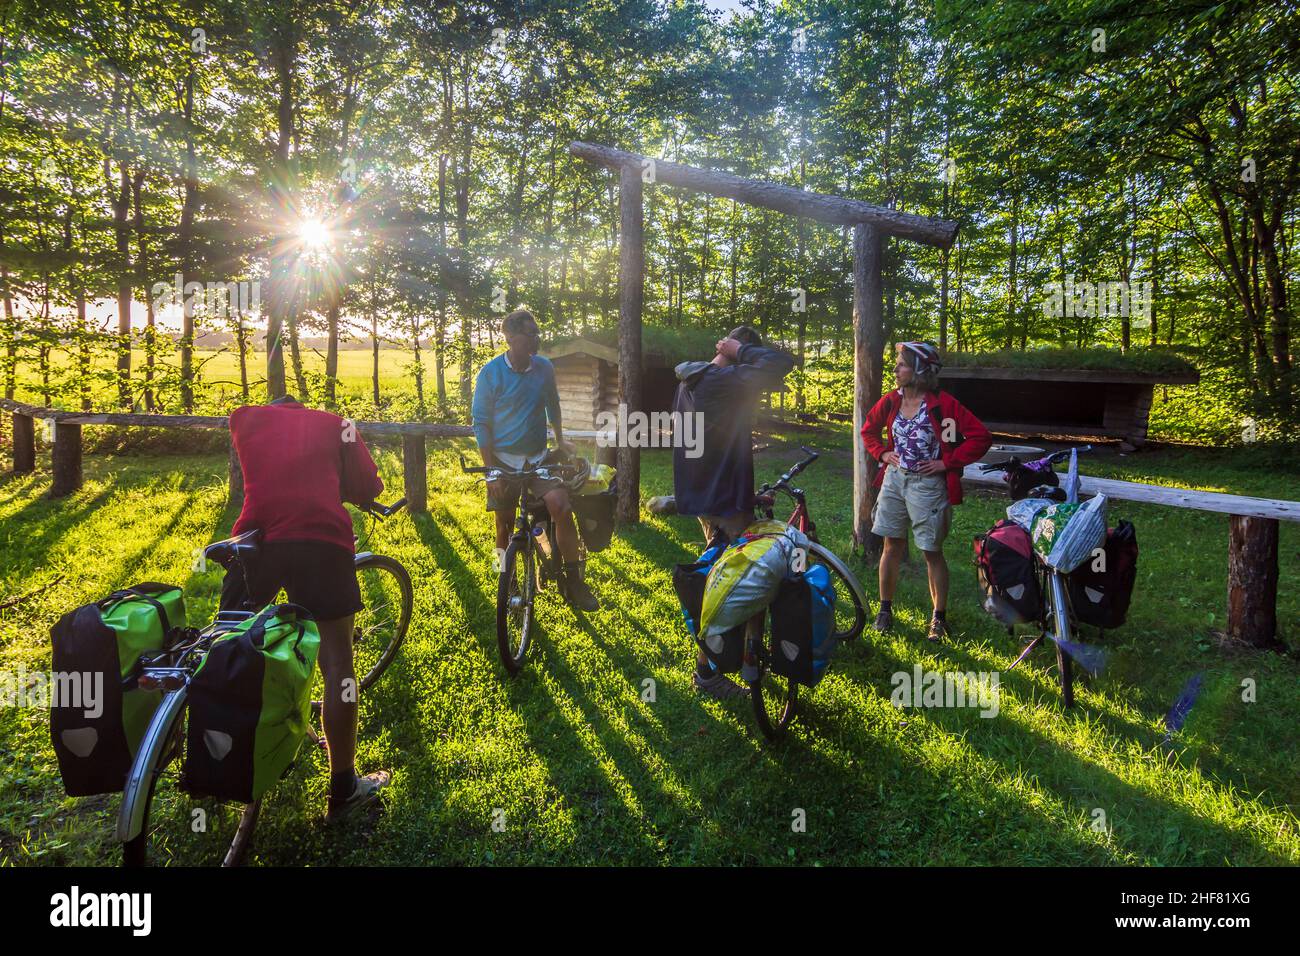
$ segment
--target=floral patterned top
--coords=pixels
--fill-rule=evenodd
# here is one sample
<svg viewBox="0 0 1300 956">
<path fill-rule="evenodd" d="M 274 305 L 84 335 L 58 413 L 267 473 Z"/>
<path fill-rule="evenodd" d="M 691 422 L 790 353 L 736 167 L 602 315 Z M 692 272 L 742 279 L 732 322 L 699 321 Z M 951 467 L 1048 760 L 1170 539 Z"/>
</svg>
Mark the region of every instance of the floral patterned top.
<svg viewBox="0 0 1300 956">
<path fill-rule="evenodd" d="M 940 458 L 940 445 L 928 413 L 926 402 L 923 398 L 915 417 L 905 418 L 900 411 L 894 418 L 892 430 L 893 445 L 900 458 L 902 468 L 910 472 L 915 471 L 924 462 Z"/>
</svg>

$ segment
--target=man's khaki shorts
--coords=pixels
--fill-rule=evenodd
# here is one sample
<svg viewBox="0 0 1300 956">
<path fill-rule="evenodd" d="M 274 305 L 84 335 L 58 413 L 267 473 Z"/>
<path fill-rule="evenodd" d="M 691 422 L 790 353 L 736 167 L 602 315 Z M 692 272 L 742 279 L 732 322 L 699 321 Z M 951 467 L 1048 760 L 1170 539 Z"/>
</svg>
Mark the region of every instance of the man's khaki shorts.
<svg viewBox="0 0 1300 956">
<path fill-rule="evenodd" d="M 872 533 L 887 538 L 905 538 L 910 525 L 915 546 L 923 551 L 941 551 L 949 530 L 952 510 L 948 498 L 946 477 L 944 473 L 931 475 L 911 474 L 891 465 L 887 467 L 883 481 L 878 493 L 874 511 Z"/>
</svg>

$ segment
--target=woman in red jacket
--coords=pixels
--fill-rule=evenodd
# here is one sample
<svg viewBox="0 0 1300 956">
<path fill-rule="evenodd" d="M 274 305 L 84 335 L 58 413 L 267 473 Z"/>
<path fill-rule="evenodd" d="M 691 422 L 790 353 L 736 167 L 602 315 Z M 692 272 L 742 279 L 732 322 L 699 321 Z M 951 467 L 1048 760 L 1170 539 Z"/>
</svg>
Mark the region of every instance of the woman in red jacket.
<svg viewBox="0 0 1300 956">
<path fill-rule="evenodd" d="M 880 610 L 875 622 L 876 630 L 887 631 L 892 627 L 892 602 L 909 526 L 917 548 L 925 554 L 933 612 L 927 637 L 936 642 L 947 634 L 946 612 L 949 572 L 941 547 L 950 527 L 952 506 L 962 501 L 961 475 L 965 466 L 980 459 L 992 444 L 989 432 L 975 416 L 950 395 L 938 390 L 938 375 L 942 366 L 937 349 L 928 343 L 910 342 L 897 345 L 895 373 L 899 388 L 883 396 L 868 413 L 861 434 L 866 450 L 882 467 L 874 480 L 878 492 L 871 531 L 885 540 L 879 568 Z"/>
</svg>

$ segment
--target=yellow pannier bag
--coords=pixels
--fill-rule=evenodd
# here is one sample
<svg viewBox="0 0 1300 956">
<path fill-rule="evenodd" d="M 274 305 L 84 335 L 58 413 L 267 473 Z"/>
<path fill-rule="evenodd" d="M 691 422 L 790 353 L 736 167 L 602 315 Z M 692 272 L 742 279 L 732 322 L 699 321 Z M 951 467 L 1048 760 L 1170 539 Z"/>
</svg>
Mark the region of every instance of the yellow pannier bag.
<svg viewBox="0 0 1300 956">
<path fill-rule="evenodd" d="M 796 551 L 807 548 L 808 539 L 802 532 L 779 521 L 768 519 L 752 523 L 741 536 L 723 552 L 709 572 L 706 583 L 700 621 L 700 636 L 706 642 L 711 636 L 723 634 L 767 608 L 776 595 L 782 581 L 789 575 Z"/>
</svg>

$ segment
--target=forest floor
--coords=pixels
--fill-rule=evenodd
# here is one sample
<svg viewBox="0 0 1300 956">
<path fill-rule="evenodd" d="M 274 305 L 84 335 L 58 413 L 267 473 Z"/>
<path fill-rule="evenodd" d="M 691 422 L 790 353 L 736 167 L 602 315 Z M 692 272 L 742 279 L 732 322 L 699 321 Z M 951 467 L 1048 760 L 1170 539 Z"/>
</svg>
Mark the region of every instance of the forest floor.
<svg viewBox="0 0 1300 956">
<path fill-rule="evenodd" d="M 383 814 L 328 829 L 322 822 L 326 780 L 323 755 L 309 752 L 266 800 L 250 861 L 256 864 L 1151 864 L 1300 864 L 1300 693 L 1300 526 L 1282 522 L 1279 616 L 1290 655 L 1223 648 L 1216 642 L 1226 601 L 1227 517 L 1134 502 L 1114 502 L 1109 520 L 1131 519 L 1141 547 L 1137 590 L 1127 626 L 1103 636 L 1107 667 L 1082 685 L 1073 711 L 1062 710 L 1053 654 L 1041 649 L 1008 673 L 1023 644 L 980 611 L 969 540 L 1004 514 L 1006 498 L 979 491 L 957 509 L 946 551 L 952 569 L 951 642 L 936 647 L 923 640 L 928 611 L 923 567 L 905 568 L 891 636 L 873 634 L 843 648 L 824 681 L 806 697 L 788 739 L 772 747 L 757 734 L 749 702 L 701 700 L 690 687 L 693 652 L 671 584 L 671 569 L 703 549 L 695 519 L 648 516 L 588 563 L 603 609 L 581 618 L 548 591 L 539 599 L 539 631 L 523 674 L 506 680 L 495 647 L 491 525 L 478 486 L 455 463 L 468 441 L 430 444 L 430 513 L 378 525 L 368 546 L 401 559 L 416 581 L 416 611 L 401 655 L 361 706 L 360 769 L 391 768 L 395 775 Z M 216 604 L 220 571 L 191 571 L 195 548 L 225 535 L 236 515 L 227 508 L 224 455 L 88 456 L 85 487 L 67 500 L 48 501 L 49 472 L 0 478 L 0 600 L 36 590 L 34 597 L 0 613 L 0 671 L 49 668 L 49 628 L 62 613 L 121 586 L 147 580 L 184 584 L 192 625 L 208 620 Z M 112 830 L 117 797 L 70 799 L 62 794 L 44 710 L 0 709 L 0 864 L 116 864 Z M 1084 463 L 1085 474 L 1300 500 L 1300 476 L 1260 467 L 1247 453 L 1164 448 L 1125 457 L 1104 450 Z M 759 480 L 783 471 L 806 443 L 828 452 L 803 478 L 824 543 L 848 555 L 851 476 L 848 428 L 778 431 L 755 459 Z M 154 803 L 159 863 L 212 866 L 233 829 L 236 811 L 181 795 L 168 778 Z M 976 708 L 895 708 L 892 676 L 923 670 L 1000 672 L 999 709 L 989 718 Z M 671 491 L 671 460 L 665 451 L 643 455 L 643 497 Z M 1203 683 L 1184 727 L 1166 741 L 1165 714 L 1196 673 Z M 401 488 L 399 452 L 383 445 L 375 450 L 389 488 Z M 209 808 L 207 833 L 193 833 L 194 807 Z M 873 569 L 857 567 L 869 594 L 875 594 Z"/>
</svg>

